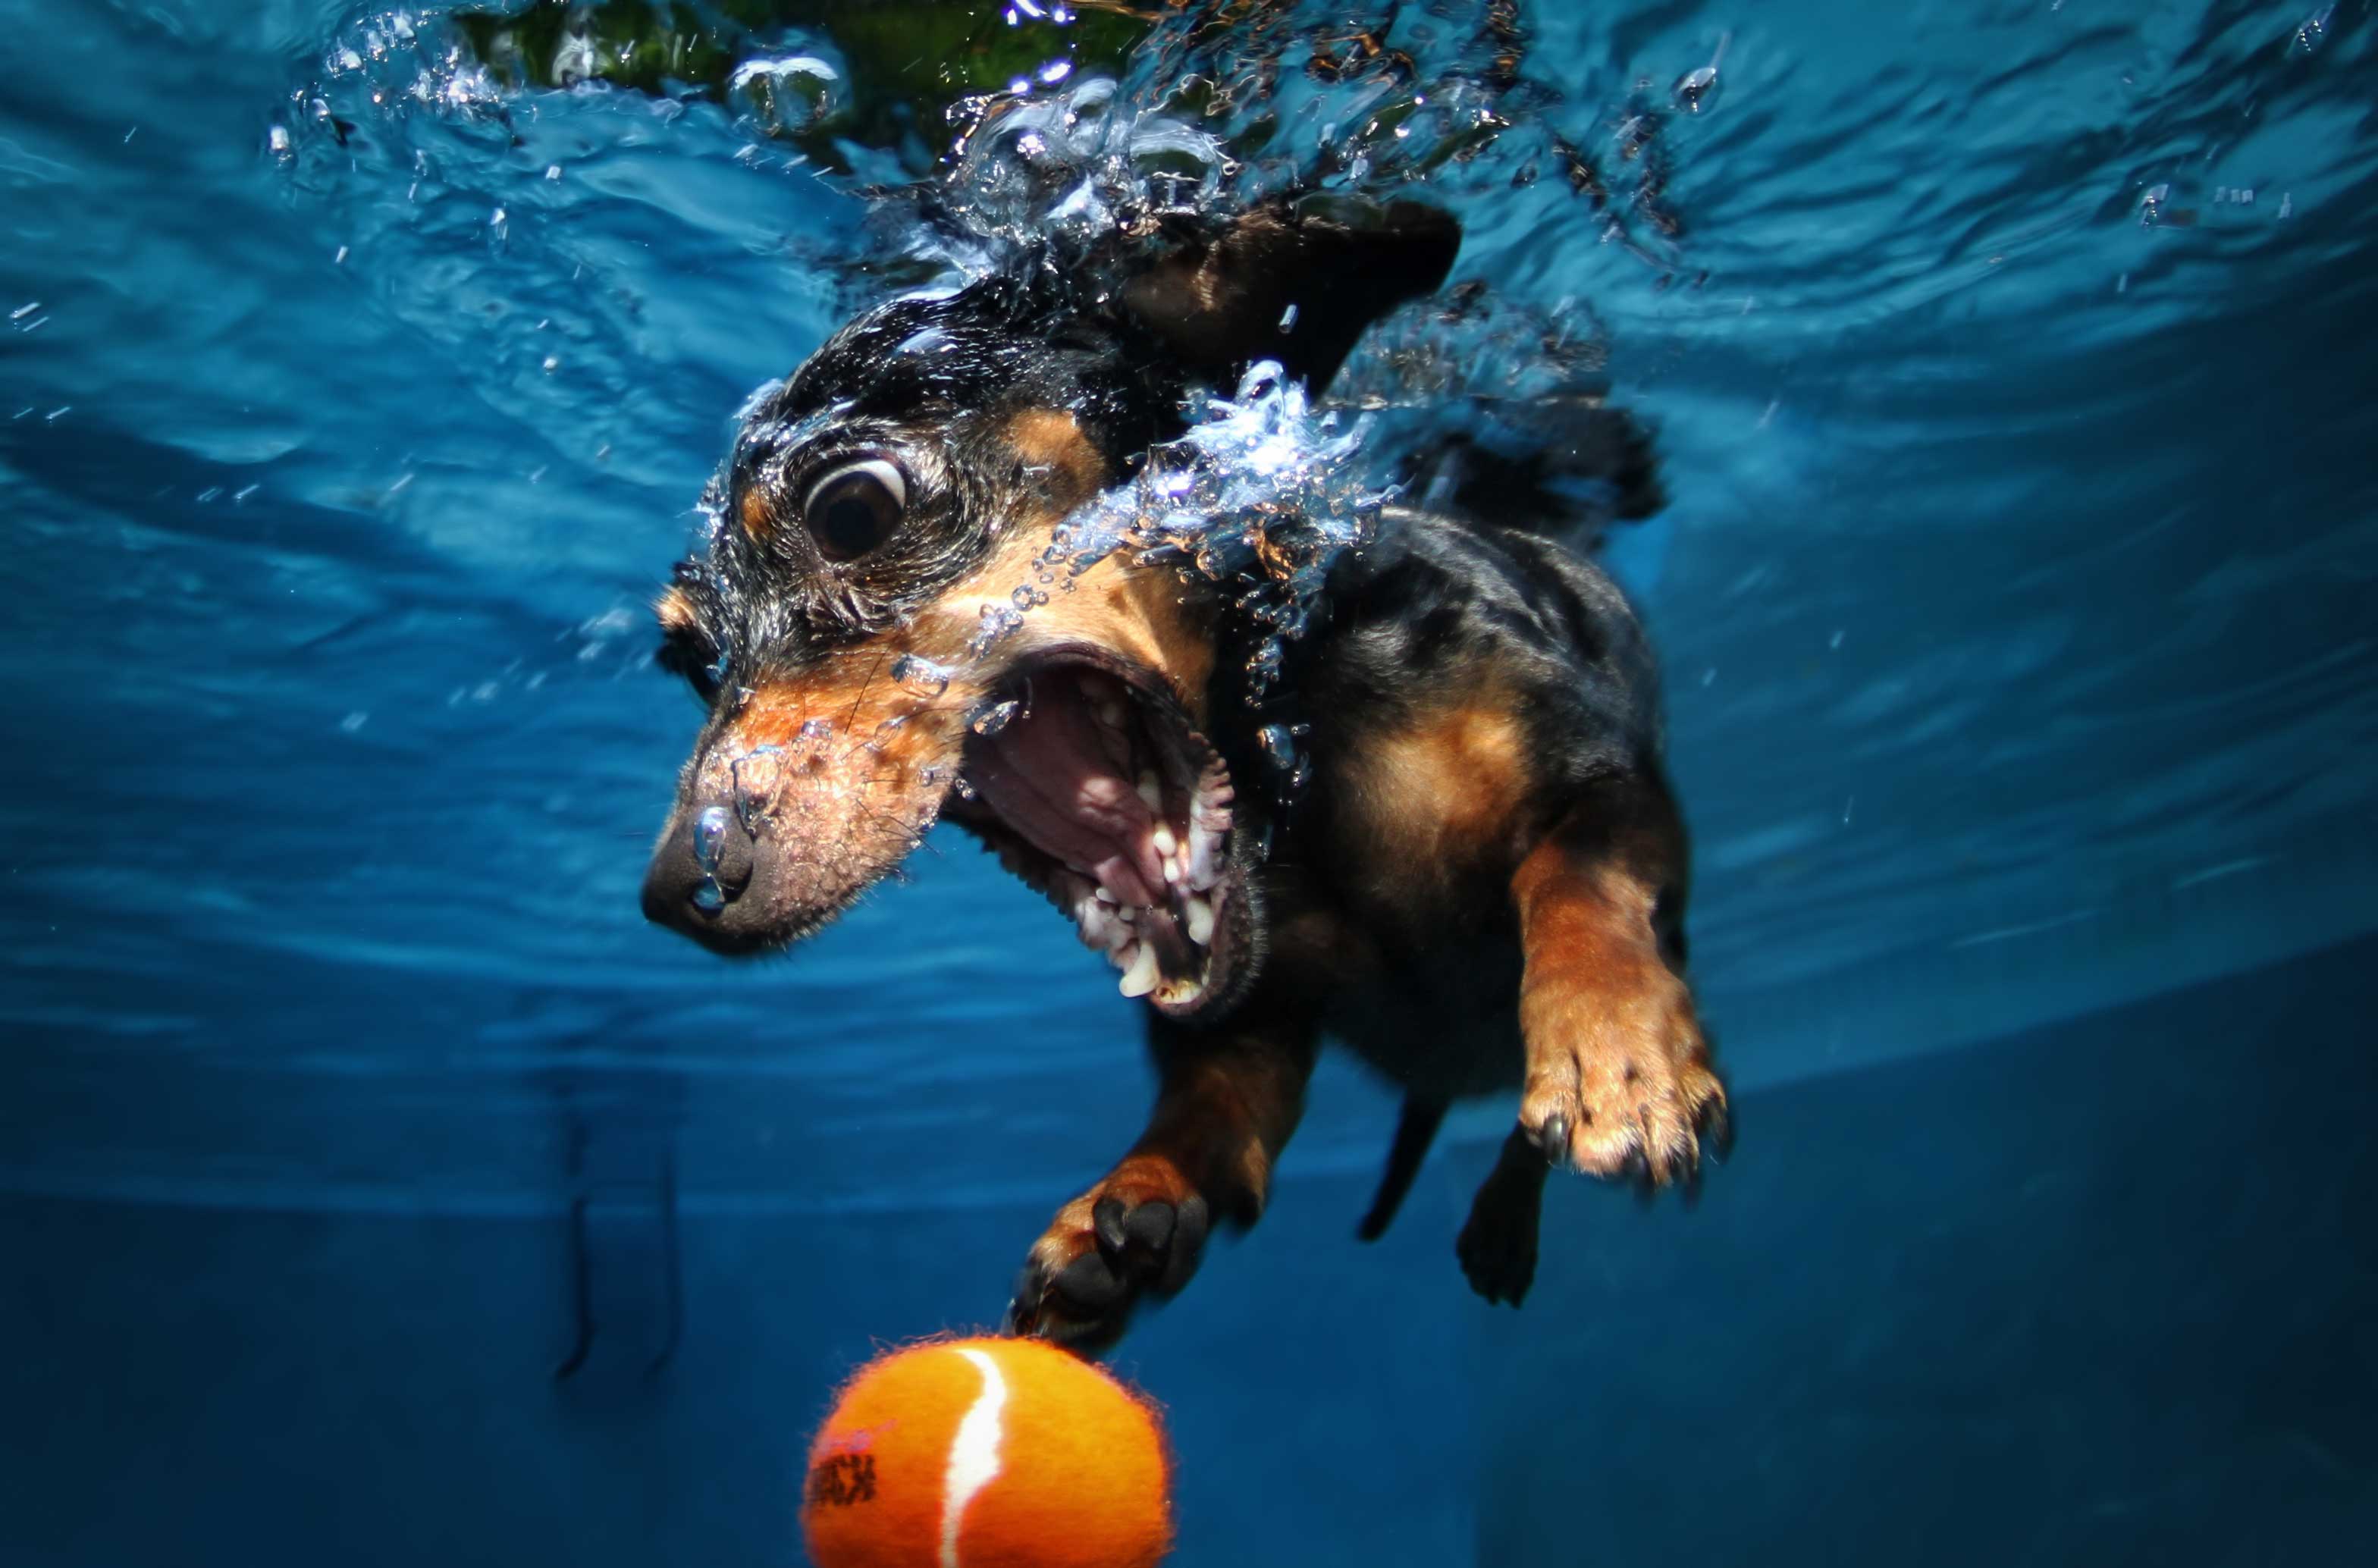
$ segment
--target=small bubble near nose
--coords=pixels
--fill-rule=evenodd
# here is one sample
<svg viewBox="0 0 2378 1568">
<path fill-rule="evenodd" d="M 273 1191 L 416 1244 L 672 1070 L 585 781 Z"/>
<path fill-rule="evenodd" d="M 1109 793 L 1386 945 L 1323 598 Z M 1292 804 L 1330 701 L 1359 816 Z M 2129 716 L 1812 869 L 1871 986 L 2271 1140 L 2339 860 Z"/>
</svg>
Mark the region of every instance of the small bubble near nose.
<svg viewBox="0 0 2378 1568">
<path fill-rule="evenodd" d="M 718 868 L 721 851 L 729 827 L 729 814 L 724 807 L 713 806 L 703 809 L 697 818 L 694 828 L 692 848 L 697 864 L 706 875 L 714 879 Z"/>
</svg>

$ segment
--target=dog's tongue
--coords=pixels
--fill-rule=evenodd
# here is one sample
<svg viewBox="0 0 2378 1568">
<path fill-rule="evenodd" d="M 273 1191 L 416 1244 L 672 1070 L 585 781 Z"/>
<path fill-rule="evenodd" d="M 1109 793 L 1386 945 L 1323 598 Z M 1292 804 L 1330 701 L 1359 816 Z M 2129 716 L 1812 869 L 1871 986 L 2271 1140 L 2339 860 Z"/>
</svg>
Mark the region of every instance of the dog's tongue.
<svg viewBox="0 0 2378 1568">
<path fill-rule="evenodd" d="M 1154 820 L 1148 808 L 1108 750 L 1076 691 L 1054 691 L 989 740 L 983 762 L 970 771 L 986 804 L 1043 853 L 1098 880 L 1123 904 L 1144 907 L 1159 904 L 1156 890 L 1165 888 L 1160 861 L 1150 839 Z"/>
</svg>

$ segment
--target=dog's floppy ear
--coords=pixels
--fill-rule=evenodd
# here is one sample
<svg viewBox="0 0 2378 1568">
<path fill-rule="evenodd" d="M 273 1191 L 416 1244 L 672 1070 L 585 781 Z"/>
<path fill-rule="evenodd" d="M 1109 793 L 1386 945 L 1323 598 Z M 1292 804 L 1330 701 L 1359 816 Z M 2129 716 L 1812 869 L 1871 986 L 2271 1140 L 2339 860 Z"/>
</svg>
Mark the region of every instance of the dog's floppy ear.
<svg viewBox="0 0 2378 1568">
<path fill-rule="evenodd" d="M 1460 228 L 1447 213 L 1415 203 L 1375 204 L 1310 197 L 1300 203 L 1269 202 L 1167 257 L 1123 284 L 1119 296 L 1123 308 L 1194 369 L 1220 372 L 1267 358 L 1278 360 L 1316 392 L 1327 385 L 1367 326 L 1397 305 L 1438 288 L 1459 249 Z"/>
</svg>

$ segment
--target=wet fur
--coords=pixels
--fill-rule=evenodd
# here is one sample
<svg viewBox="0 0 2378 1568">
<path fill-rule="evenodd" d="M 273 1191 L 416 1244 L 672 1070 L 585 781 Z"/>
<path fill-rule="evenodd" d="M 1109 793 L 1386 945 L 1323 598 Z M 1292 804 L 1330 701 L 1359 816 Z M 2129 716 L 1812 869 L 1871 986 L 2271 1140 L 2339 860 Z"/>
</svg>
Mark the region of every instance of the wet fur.
<svg viewBox="0 0 2378 1568">
<path fill-rule="evenodd" d="M 1541 458 L 1467 463 L 1471 482 L 1433 485 L 1443 509 L 1389 508 L 1375 545 L 1340 558 L 1315 625 L 1288 649 L 1284 712 L 1247 708 L 1242 669 L 1254 636 L 1213 587 L 1172 569 L 1108 561 L 1029 616 L 1033 636 L 1114 647 L 1152 670 L 1227 760 L 1239 790 L 1238 846 L 1270 845 L 1249 887 L 1257 948 L 1236 995 L 1190 1022 L 1149 1012 L 1159 1096 L 1147 1126 L 1111 1174 L 1061 1210 L 1017 1280 L 1010 1324 L 1087 1349 L 1112 1343 L 1140 1299 L 1171 1295 L 1193 1274 L 1210 1227 L 1256 1220 L 1325 1036 L 1346 1044 L 1409 1096 L 1389 1167 L 1362 1234 L 1383 1232 L 1450 1101 L 1519 1087 L 1521 1116 L 1457 1244 L 1464 1270 L 1487 1299 L 1519 1301 L 1533 1276 L 1537 1204 L 1549 1163 L 1652 1184 L 1689 1181 L 1724 1106 L 1683 978 L 1686 839 L 1664 777 L 1653 656 L 1638 621 L 1606 576 L 1543 532 L 1555 508 Z M 893 303 L 855 321 L 754 413 L 730 468 L 718 543 L 680 572 L 661 605 L 668 661 L 711 695 L 715 710 L 688 770 L 687 802 L 725 739 L 826 712 L 871 715 L 885 663 L 908 651 L 952 658 L 980 604 L 1026 577 L 1056 521 L 1178 431 L 1186 391 L 1262 353 L 1323 383 L 1372 316 L 1440 281 L 1453 255 L 1450 224 L 1408 209 L 1368 232 L 1280 206 L 1119 275 L 1112 258 L 1077 260 L 1093 288 L 1045 256 L 951 298 Z M 827 568 L 802 530 L 785 450 L 896 437 L 932 470 L 913 521 L 895 543 L 847 568 Z M 813 929 L 898 857 L 877 829 L 821 811 L 820 844 L 763 845 L 789 934 Z M 932 758 L 953 756 L 955 715 L 984 688 L 964 685 L 878 745 L 862 775 L 910 840 L 931 819 Z M 1657 506 L 1648 446 L 1619 415 L 1593 409 L 1576 444 L 1626 517 Z M 1292 808 L 1275 802 L 1256 726 L 1286 718 L 1304 725 L 1312 783 Z M 1279 334 L 1281 302 L 1317 301 L 1301 341 Z M 899 353 L 923 335 L 947 352 Z"/>
</svg>

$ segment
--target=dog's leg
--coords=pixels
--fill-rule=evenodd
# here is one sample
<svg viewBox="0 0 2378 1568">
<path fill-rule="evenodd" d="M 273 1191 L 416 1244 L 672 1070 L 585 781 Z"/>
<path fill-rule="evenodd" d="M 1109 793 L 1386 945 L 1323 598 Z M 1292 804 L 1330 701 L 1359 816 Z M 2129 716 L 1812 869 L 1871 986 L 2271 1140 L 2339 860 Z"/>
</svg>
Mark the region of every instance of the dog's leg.
<svg viewBox="0 0 2378 1568">
<path fill-rule="evenodd" d="M 1690 993 L 1681 976 L 1681 911 L 1686 878 L 1684 837 L 1673 803 L 1656 779 L 1614 780 L 1580 801 L 1523 860 L 1512 880 L 1525 957 L 1520 1005 L 1527 1072 L 1518 1124 L 1549 1159 L 1598 1177 L 1636 1179 L 1651 1186 L 1689 1181 L 1698 1172 L 1702 1133 L 1723 1142 L 1725 1091 L 1712 1071 Z"/>
<path fill-rule="evenodd" d="M 1538 1255 L 1538 1227 L 1543 1190 L 1550 1167 L 1539 1146 L 1524 1129 L 1514 1129 L 1504 1143 L 1494 1168 L 1477 1192 L 1466 1222 L 1457 1240 L 1457 1254 L 1472 1288 L 1490 1303 L 1507 1301 L 1518 1308 L 1531 1285 Z"/>
<path fill-rule="evenodd" d="M 1213 1031 L 1189 1030 L 1152 1013 L 1149 1042 L 1159 1077 L 1159 1097 L 1147 1128 L 1129 1154 L 1101 1181 L 1066 1205 L 1033 1248 L 1018 1278 L 1006 1322 L 1011 1332 L 1037 1335 L 1088 1354 L 1118 1340 L 1141 1296 L 1170 1297 L 1195 1272 L 1210 1226 L 1217 1220 L 1243 1227 L 1255 1222 L 1267 1200 L 1273 1162 L 1298 1122 L 1317 1046 L 1317 1027 L 1308 1010 L 1263 987 Z"/>
</svg>

